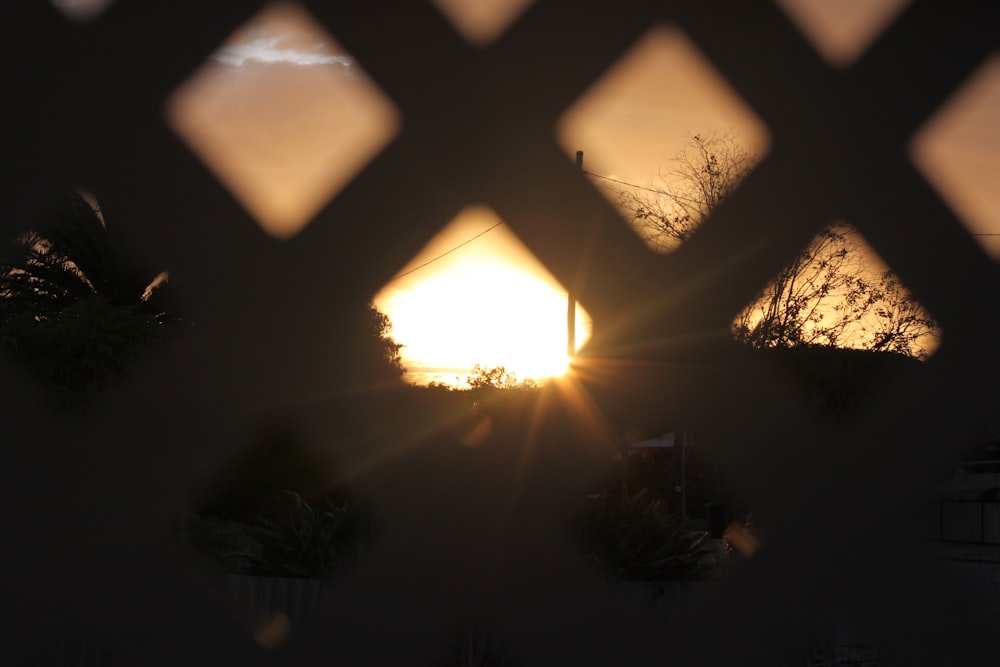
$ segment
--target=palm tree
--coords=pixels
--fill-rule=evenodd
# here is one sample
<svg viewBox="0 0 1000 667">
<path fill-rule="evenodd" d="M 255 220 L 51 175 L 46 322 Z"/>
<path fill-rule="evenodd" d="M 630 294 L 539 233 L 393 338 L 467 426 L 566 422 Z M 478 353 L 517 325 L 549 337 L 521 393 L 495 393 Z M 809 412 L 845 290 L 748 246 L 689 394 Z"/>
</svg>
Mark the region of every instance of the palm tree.
<svg viewBox="0 0 1000 667">
<path fill-rule="evenodd" d="M 13 239 L 0 257 L 0 297 L 4 314 L 32 313 L 38 320 L 54 316 L 80 300 L 98 295 L 114 306 L 134 306 L 145 313 L 163 317 L 161 299 L 151 299 L 165 281 L 165 274 L 153 276 L 131 263 L 119 240 L 109 229 L 99 209 L 75 190 L 58 203 L 49 218 Z"/>
<path fill-rule="evenodd" d="M 72 192 L 58 202 L 46 218 L 9 241 L 0 256 L 0 347 L 28 373 L 26 381 L 40 384 L 44 394 L 59 407 L 79 405 L 115 382 L 142 351 L 163 334 L 165 323 L 174 319 L 164 304 L 166 274 L 153 275 L 132 263 L 118 238 L 112 233 L 99 209 L 79 192 Z"/>
</svg>

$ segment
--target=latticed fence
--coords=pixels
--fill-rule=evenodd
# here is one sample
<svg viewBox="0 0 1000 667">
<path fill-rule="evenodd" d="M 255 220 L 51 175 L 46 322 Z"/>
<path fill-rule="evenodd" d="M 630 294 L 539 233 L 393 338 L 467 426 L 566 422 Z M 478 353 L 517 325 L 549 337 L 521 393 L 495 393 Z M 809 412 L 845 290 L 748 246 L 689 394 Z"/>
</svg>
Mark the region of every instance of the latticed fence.
<svg viewBox="0 0 1000 667">
<path fill-rule="evenodd" d="M 302 4 L 359 62 L 402 112 L 400 135 L 293 238 L 281 242 L 266 235 L 164 122 L 164 102 L 230 33 L 266 4 L 258 0 L 118 0 L 94 22 L 75 25 L 44 2 L 3 2 L 4 234 L 13 235 L 53 193 L 77 186 L 96 193 L 137 256 L 150 267 L 168 267 L 186 317 L 196 321 L 83 417 L 56 419 L 7 372 L 3 373 L 4 650 L 13 665 L 60 632 L 102 637 L 120 664 L 420 664 L 463 621 L 484 623 L 524 665 L 778 664 L 836 610 L 879 645 L 885 665 L 995 665 L 995 617 L 918 546 L 914 509 L 930 484 L 962 455 L 998 407 L 998 269 L 909 159 L 912 136 L 995 50 L 999 29 L 994 2 L 913 2 L 855 65 L 828 67 L 774 3 L 540 0 L 489 47 L 469 47 L 430 3 L 302 0 Z M 550 413 L 470 450 L 434 433 L 397 388 L 360 388 L 345 320 L 457 212 L 473 202 L 491 206 L 592 315 L 594 335 L 580 357 L 581 381 L 552 400 Z M 664 257 L 648 250 L 554 141 L 554 124 L 575 98 L 650 27 L 663 22 L 680 26 L 768 126 L 771 151 L 731 198 L 676 252 Z M 277 420 L 328 448 L 369 508 L 379 540 L 308 625 L 273 653 L 255 644 L 229 609 L 222 589 L 171 536 L 193 493 L 265 425 Z M 762 548 L 730 577 L 692 597 L 687 612 L 666 625 L 594 577 L 563 522 L 605 457 L 609 429 L 665 411 L 698 435 L 732 495 L 754 509 Z M 895 376 L 852 422 L 835 434 L 824 428 L 779 374 L 730 340 L 732 318 L 819 230 L 837 219 L 852 223 L 941 325 L 942 345 L 929 361 Z"/>
</svg>

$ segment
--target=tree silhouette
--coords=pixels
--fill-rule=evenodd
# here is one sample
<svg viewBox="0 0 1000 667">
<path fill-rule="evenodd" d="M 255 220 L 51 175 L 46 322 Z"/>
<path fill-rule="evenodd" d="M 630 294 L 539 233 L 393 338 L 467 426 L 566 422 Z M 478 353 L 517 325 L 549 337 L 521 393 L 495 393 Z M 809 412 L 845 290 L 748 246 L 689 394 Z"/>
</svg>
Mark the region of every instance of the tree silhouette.
<svg viewBox="0 0 1000 667">
<path fill-rule="evenodd" d="M 64 194 L 40 219 L 5 244 L 0 253 L 0 347 L 14 362 L 29 372 L 25 379 L 39 385 L 57 407 L 77 406 L 116 382 L 138 356 L 145 353 L 173 326 L 182 322 L 168 293 L 167 272 L 150 272 L 134 261 L 98 207 L 77 191 Z M 383 377 L 397 378 L 403 374 L 399 345 L 391 336 L 391 320 L 370 303 L 357 322 L 356 359 L 368 369 L 375 366 Z"/>
<path fill-rule="evenodd" d="M 366 337 L 375 348 L 375 354 L 385 365 L 389 374 L 398 377 L 404 373 L 405 369 L 402 363 L 401 352 L 403 345 L 395 341 L 391 334 L 392 330 L 392 324 L 391 319 L 374 305 L 370 303 L 367 310 Z"/>
<path fill-rule="evenodd" d="M 936 324 L 923 307 L 905 290 L 891 271 L 880 271 L 867 268 L 861 239 L 851 228 L 841 225 L 826 228 L 776 276 L 756 301 L 740 312 L 734 324 L 735 336 L 757 348 L 806 344 L 851 347 L 868 350 L 897 352 L 916 357 L 925 355 L 925 341 L 934 337 Z"/>
<path fill-rule="evenodd" d="M 936 337 L 936 324 L 928 312 L 908 293 L 891 271 L 871 269 L 861 236 L 847 225 L 835 224 L 821 231 L 765 288 L 754 301 L 738 314 L 733 324 L 734 337 L 756 348 L 804 345 L 821 345 L 896 352 L 916 357 L 926 356 L 929 342 Z M 638 231 L 656 248 L 670 250 L 687 240 L 699 224 L 731 194 L 756 163 L 756 158 L 739 145 L 734 132 L 693 134 L 685 148 L 675 157 L 671 168 L 658 174 L 658 184 L 644 191 L 619 190 L 619 204 Z"/>
<path fill-rule="evenodd" d="M 133 262 L 97 207 L 75 190 L 56 201 L 46 216 L 6 243 L 0 258 L 0 346 L 14 362 L 27 372 L 26 381 L 40 385 L 43 395 L 56 407 L 74 407 L 85 403 L 97 393 L 113 384 L 134 360 L 162 336 L 166 322 L 177 319 L 169 313 L 165 296 L 166 273 L 149 273 Z"/>
<path fill-rule="evenodd" d="M 161 290 L 166 281 L 166 274 L 151 274 L 131 261 L 121 242 L 107 224 L 99 209 L 78 192 L 73 191 L 57 202 L 49 216 L 9 241 L 0 258 L 0 296 L 3 302 L 0 316 L 30 313 L 41 319 L 53 317 L 82 299 L 99 296 L 112 306 L 133 306 L 160 319 L 166 316 Z"/>
<path fill-rule="evenodd" d="M 688 239 L 698 225 L 725 199 L 731 194 L 756 163 L 756 158 L 739 144 L 733 132 L 723 133 L 690 134 L 686 147 L 673 157 L 671 168 L 660 170 L 653 185 L 644 192 L 623 189 L 618 191 L 619 206 L 629 217 L 633 225 L 650 245 L 664 251 L 671 250 Z"/>
</svg>

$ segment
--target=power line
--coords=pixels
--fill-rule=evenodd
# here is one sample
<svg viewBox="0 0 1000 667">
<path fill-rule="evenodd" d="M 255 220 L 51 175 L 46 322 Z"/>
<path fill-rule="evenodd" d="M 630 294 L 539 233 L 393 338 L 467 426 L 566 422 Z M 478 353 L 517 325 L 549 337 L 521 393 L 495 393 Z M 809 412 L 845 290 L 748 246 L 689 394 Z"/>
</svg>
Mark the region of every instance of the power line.
<svg viewBox="0 0 1000 667">
<path fill-rule="evenodd" d="M 660 190 L 624 181 L 610 177 L 583 170 L 583 173 L 590 176 L 619 184 L 636 189 L 643 190 L 661 196 L 665 196 L 677 200 L 683 201 L 697 205 L 703 203 L 695 199 L 669 192 L 665 190 Z"/>
<path fill-rule="evenodd" d="M 665 191 L 647 187 L 591 172 L 583 170 L 583 173 L 590 176 L 619 184 L 636 189 L 642 190 L 659 195 L 682 200 L 697 204 L 697 200 L 670 193 Z M 1000 233 L 975 233 L 969 232 L 971 236 L 982 237 L 1000 237 Z"/>
<path fill-rule="evenodd" d="M 419 270 L 458 250 L 503 224 L 501 221 L 446 251 L 419 265 L 409 270 L 399 274 L 390 279 L 390 283 Z M 694 203 L 699 203 L 695 200 L 648 187 L 628 182 L 622 180 L 581 169 L 583 174 L 629 187 L 649 192 L 655 194 L 680 199 Z M 984 237 L 1000 237 L 1000 233 L 969 233 L 973 236 Z"/>
<path fill-rule="evenodd" d="M 607 176 L 601 175 L 589 171 L 583 170 L 581 171 L 586 175 L 616 183 L 630 187 L 647 191 L 656 194 L 663 194 L 662 192 L 654 189 L 627 182 Z"/>
<path fill-rule="evenodd" d="M 503 224 L 501 221 L 452 248 L 417 266 L 412 269 L 396 275 L 389 281 L 390 283 L 400 278 L 417 271 L 442 258 L 454 252 Z"/>
</svg>

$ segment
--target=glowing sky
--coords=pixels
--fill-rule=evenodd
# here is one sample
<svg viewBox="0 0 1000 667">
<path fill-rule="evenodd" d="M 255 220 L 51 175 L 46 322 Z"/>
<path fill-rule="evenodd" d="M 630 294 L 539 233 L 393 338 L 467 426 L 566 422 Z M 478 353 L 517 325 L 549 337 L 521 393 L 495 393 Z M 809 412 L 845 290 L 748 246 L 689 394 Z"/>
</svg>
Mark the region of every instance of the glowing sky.
<svg viewBox="0 0 1000 667">
<path fill-rule="evenodd" d="M 684 148 L 688 135 L 708 131 L 735 131 L 741 144 L 754 154 L 764 155 L 768 141 L 767 129 L 706 60 L 683 31 L 670 27 L 657 27 L 648 32 L 563 115 L 557 127 L 557 138 L 570 155 L 583 149 L 586 170 L 638 184 L 648 184 L 661 167 L 666 167 L 674 156 Z"/>
<path fill-rule="evenodd" d="M 398 110 L 367 78 L 350 56 L 297 5 L 274 5 L 231 36 L 188 81 L 169 98 L 167 109 L 168 122 L 270 234 L 283 238 L 293 235 L 397 134 L 400 123 Z"/>
<path fill-rule="evenodd" d="M 273 4 L 231 36 L 167 103 L 166 120 L 269 234 L 282 238 L 296 234 L 315 212 L 393 139 L 400 127 L 399 112 L 345 51 L 296 4 Z M 388 285 L 376 301 L 390 316 L 413 380 L 452 380 L 475 364 L 506 365 L 523 377 L 542 374 L 562 363 L 565 349 L 565 293 L 503 226 L 448 256 Z M 588 171 L 644 185 L 682 148 L 689 133 L 734 130 L 747 148 L 762 156 L 768 148 L 768 130 L 702 57 L 694 44 L 678 29 L 664 26 L 650 31 L 563 116 L 553 131 L 570 158 L 582 149 Z M 1000 122 L 1000 58 L 994 57 L 917 136 L 910 148 L 919 167 L 975 234 L 1000 233 Z M 777 0 L 832 66 L 847 67 L 906 4 L 906 0 Z M 491 0 L 492 13 L 462 13 L 461 0 L 441 0 L 437 2 L 472 43 L 486 44 L 531 3 L 517 0 L 505 9 L 503 0 Z M 487 209 L 471 209 L 428 245 L 401 273 L 480 233 L 497 221 Z M 996 258 L 1000 258 L 1000 235 L 976 237 Z M 88 2 L 60 0 L 62 8 Z"/>
<path fill-rule="evenodd" d="M 433 259 L 502 222 L 492 210 L 484 207 L 468 207 L 398 273 L 407 274 L 389 284 L 376 298 L 376 304 L 393 319 L 395 337 L 407 346 L 402 350 L 410 379 L 417 382 L 436 381 L 461 384 L 472 365 L 503 366 L 521 378 L 542 378 L 563 373 L 566 364 L 567 334 L 567 292 L 504 225 L 495 228 L 450 254 Z M 581 307 L 576 315 L 577 347 L 587 339 L 591 322 Z M 416 268 L 430 260 L 434 262 L 422 269 Z"/>
</svg>

